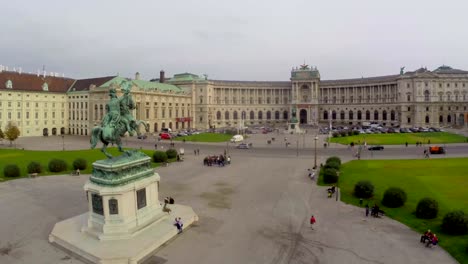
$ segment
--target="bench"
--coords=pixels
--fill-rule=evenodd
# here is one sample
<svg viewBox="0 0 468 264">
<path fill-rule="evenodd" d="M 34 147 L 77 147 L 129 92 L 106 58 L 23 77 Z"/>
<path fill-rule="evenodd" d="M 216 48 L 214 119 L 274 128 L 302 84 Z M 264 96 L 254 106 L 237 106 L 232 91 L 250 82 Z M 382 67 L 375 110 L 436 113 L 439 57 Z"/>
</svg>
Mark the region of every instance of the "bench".
<svg viewBox="0 0 468 264">
<path fill-rule="evenodd" d="M 36 178 L 38 175 L 38 173 L 31 173 L 30 175 L 29 173 L 29 178 Z"/>
</svg>

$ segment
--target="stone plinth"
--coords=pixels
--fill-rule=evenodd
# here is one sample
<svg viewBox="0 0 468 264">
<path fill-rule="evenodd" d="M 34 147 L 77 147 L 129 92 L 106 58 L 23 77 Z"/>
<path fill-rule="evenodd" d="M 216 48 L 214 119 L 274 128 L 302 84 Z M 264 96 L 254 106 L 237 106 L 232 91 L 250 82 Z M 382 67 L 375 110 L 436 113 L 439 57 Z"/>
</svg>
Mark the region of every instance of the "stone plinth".
<svg viewBox="0 0 468 264">
<path fill-rule="evenodd" d="M 198 221 L 198 217 L 190 207 L 179 205 L 170 205 L 172 216 L 163 211 L 162 206 L 158 198 L 160 177 L 151 167 L 150 158 L 143 153 L 136 151 L 130 151 L 119 157 L 111 159 L 98 161 L 93 164 L 93 173 L 84 187 L 87 196 L 89 212 L 57 223 L 49 236 L 49 241 L 57 244 L 83 259 L 92 263 L 110 263 L 114 264 L 127 263 L 135 263 L 147 257 L 162 244 L 177 234 L 174 222 L 174 217 L 181 217 L 185 228 L 191 225 L 194 221 Z"/>
<path fill-rule="evenodd" d="M 295 122 L 297 123 L 288 123 L 287 126 L 287 130 L 286 128 L 285 133 L 290 134 L 301 134 L 305 132 L 301 129 L 300 130 L 299 122 Z"/>
</svg>

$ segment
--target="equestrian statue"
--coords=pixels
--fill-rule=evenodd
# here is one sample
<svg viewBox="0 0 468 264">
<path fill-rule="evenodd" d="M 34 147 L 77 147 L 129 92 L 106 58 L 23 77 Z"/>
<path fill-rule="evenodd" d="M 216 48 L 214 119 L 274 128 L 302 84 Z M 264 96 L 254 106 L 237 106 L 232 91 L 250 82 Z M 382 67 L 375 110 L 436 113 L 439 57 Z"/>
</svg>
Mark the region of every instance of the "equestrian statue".
<svg viewBox="0 0 468 264">
<path fill-rule="evenodd" d="M 109 92 L 110 100 L 106 105 L 106 113 L 102 120 L 100 126 L 96 126 L 92 129 L 90 142 L 91 144 L 91 149 L 94 149 L 100 140 L 103 144 L 101 150 L 108 158 L 112 158 L 111 154 L 107 152 L 107 147 L 109 143 L 116 144 L 120 152 L 124 152 L 121 139 L 128 132 L 129 136 L 133 136 L 136 132 L 140 136 L 139 127 L 140 125 L 144 125 L 146 133 L 149 131 L 149 126 L 143 120 L 135 120 L 131 113 L 132 110 L 136 109 L 136 106 L 131 95 L 132 81 L 125 80 L 120 85 L 124 96 L 118 97 L 115 88 L 110 88 Z"/>
</svg>

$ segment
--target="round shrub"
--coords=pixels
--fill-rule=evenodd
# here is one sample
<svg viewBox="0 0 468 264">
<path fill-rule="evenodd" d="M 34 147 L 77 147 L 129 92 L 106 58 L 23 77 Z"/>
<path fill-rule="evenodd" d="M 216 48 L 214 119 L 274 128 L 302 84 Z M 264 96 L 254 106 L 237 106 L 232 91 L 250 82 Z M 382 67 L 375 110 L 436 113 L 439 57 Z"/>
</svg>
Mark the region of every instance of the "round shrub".
<svg viewBox="0 0 468 264">
<path fill-rule="evenodd" d="M 359 198 L 369 198 L 373 196 L 374 188 L 373 184 L 369 181 L 364 180 L 356 183 L 354 189 L 354 195 Z"/>
<path fill-rule="evenodd" d="M 349 130 L 351 131 L 347 131 L 347 135 L 350 136 L 354 135 L 353 134 L 353 131 Z"/>
<path fill-rule="evenodd" d="M 168 149 L 166 152 L 168 160 L 169 159 L 171 159 L 176 158 L 177 154 L 178 154 L 176 150 L 174 149 Z"/>
<path fill-rule="evenodd" d="M 331 157 L 329 157 L 326 161 L 326 163 L 335 162 L 339 164 L 340 166 L 341 164 L 341 159 L 339 157 L 333 156 Z"/>
<path fill-rule="evenodd" d="M 338 172 L 336 169 L 330 168 L 324 168 L 323 178 L 325 183 L 329 184 L 330 183 L 336 183 L 338 180 Z"/>
<path fill-rule="evenodd" d="M 438 211 L 438 202 L 434 199 L 426 197 L 420 200 L 417 205 L 416 212 L 416 217 L 424 219 L 432 219 L 437 217 Z"/>
<path fill-rule="evenodd" d="M 359 131 L 355 130 L 353 131 L 353 135 L 358 135 L 361 133 Z"/>
<path fill-rule="evenodd" d="M 74 170 L 78 170 L 77 169 L 81 170 L 85 170 L 87 167 L 87 161 L 85 159 L 79 158 L 73 161 L 73 166 Z"/>
<path fill-rule="evenodd" d="M 333 131 L 332 136 L 336 138 L 337 136 L 338 138 L 339 134 L 338 132 L 334 132 Z"/>
<path fill-rule="evenodd" d="M 341 131 L 339 132 L 342 137 L 346 137 L 347 136 L 347 132 L 345 131 Z"/>
<path fill-rule="evenodd" d="M 31 174 L 34 173 L 41 173 L 42 171 L 42 167 L 40 163 L 32 161 L 32 162 L 29 163 L 27 167 L 27 172 Z"/>
<path fill-rule="evenodd" d="M 20 168 L 15 164 L 9 164 L 4 167 L 4 176 L 7 177 L 19 177 L 20 175 Z"/>
<path fill-rule="evenodd" d="M 406 202 L 407 198 L 405 191 L 400 188 L 396 187 L 389 187 L 385 192 L 382 200 L 382 204 L 388 207 L 393 208 L 401 207 Z"/>
<path fill-rule="evenodd" d="M 168 156 L 167 156 L 166 152 L 162 151 L 155 151 L 153 154 L 153 161 L 156 162 L 166 162 L 168 160 Z"/>
<path fill-rule="evenodd" d="M 443 219 L 442 224 L 442 230 L 447 233 L 449 234 L 456 235 L 463 235 L 468 233 L 468 217 L 463 211 L 459 210 L 455 211 L 453 211 L 446 214 Z"/>
<path fill-rule="evenodd" d="M 65 161 L 60 159 L 53 159 L 49 162 L 48 167 L 49 171 L 52 172 L 61 172 L 66 170 L 67 169 L 67 165 Z"/>
<path fill-rule="evenodd" d="M 332 168 L 338 170 L 340 169 L 340 164 L 335 160 L 330 161 L 332 162 L 327 162 L 324 166 L 324 168 Z"/>
</svg>

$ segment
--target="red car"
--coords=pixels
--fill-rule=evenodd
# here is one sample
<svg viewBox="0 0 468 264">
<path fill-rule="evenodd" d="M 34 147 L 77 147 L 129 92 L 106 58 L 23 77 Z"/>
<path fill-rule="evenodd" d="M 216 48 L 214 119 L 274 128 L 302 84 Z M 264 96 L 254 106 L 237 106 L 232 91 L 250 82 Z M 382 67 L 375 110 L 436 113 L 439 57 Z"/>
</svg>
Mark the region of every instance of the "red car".
<svg viewBox="0 0 468 264">
<path fill-rule="evenodd" d="M 170 134 L 168 133 L 160 133 L 160 138 L 162 139 L 166 139 L 170 140 L 172 138 Z"/>
</svg>

